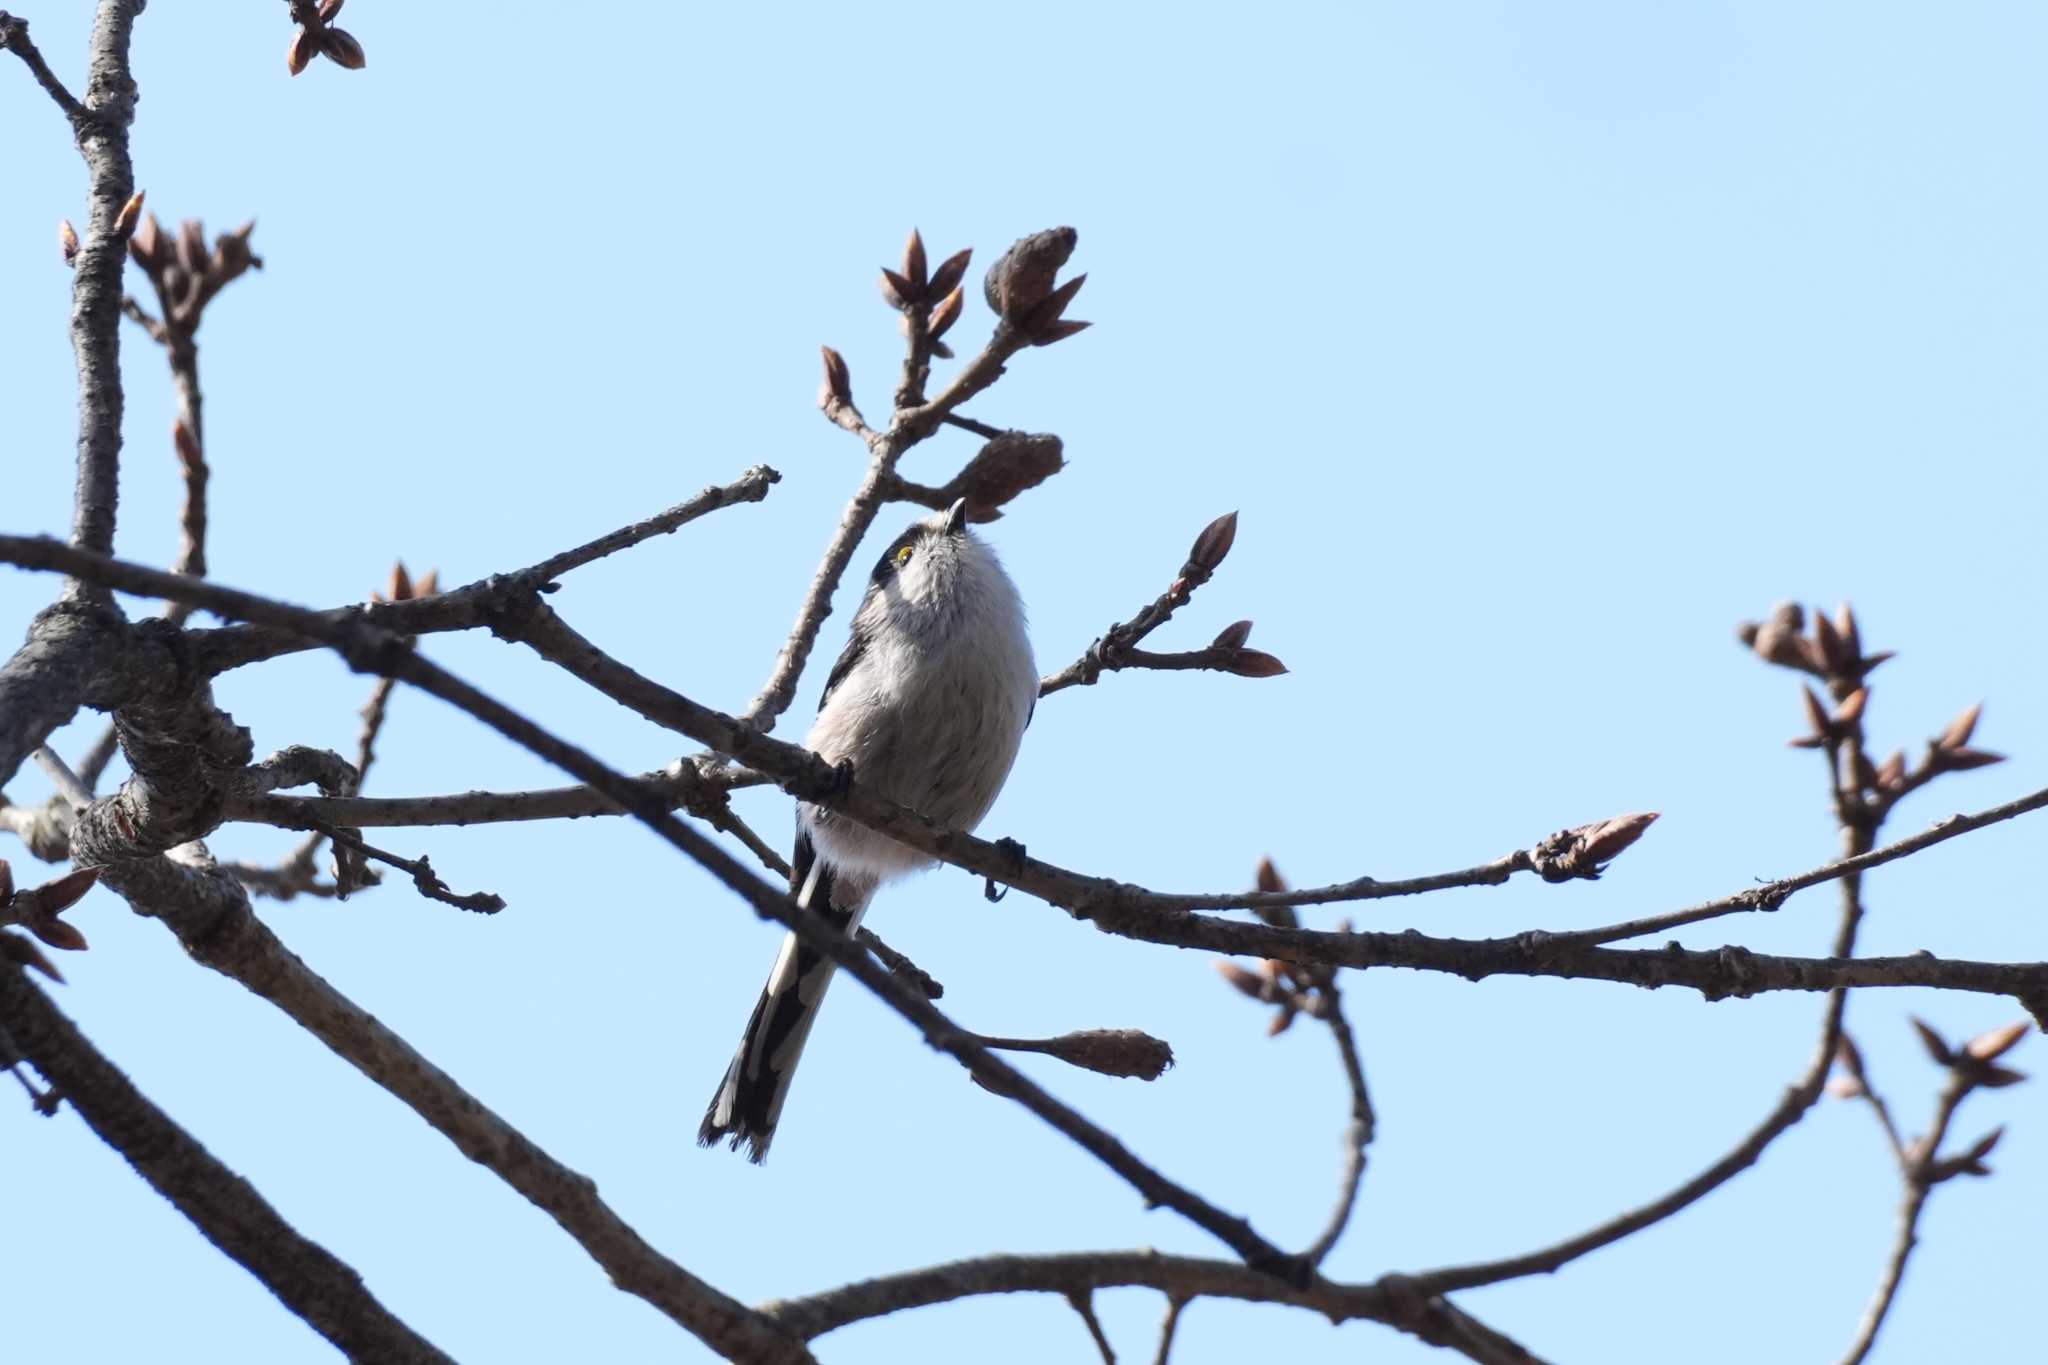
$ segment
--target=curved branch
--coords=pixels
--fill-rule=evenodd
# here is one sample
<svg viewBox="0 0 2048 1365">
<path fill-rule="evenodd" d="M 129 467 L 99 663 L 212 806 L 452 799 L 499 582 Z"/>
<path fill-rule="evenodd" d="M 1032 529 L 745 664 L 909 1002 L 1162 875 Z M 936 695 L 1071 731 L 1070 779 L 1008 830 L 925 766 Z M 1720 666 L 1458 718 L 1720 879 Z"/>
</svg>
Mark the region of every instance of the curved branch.
<svg viewBox="0 0 2048 1365">
<path fill-rule="evenodd" d="M 97 1135 L 117 1151 L 218 1248 L 249 1271 L 298 1316 L 353 1360 L 391 1361 L 398 1365 L 452 1365 L 451 1359 L 392 1314 L 364 1286 L 357 1272 L 289 1225 L 249 1182 L 233 1173 L 135 1087 L 26 976 L 22 968 L 0 956 L 0 1028 Z"/>
</svg>

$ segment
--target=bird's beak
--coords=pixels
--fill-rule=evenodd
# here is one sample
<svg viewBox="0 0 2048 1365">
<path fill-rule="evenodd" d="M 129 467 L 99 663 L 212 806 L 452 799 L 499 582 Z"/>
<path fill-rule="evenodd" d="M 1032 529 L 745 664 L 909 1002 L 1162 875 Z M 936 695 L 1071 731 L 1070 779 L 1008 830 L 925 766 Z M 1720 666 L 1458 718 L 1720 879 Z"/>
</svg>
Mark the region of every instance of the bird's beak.
<svg viewBox="0 0 2048 1365">
<path fill-rule="evenodd" d="M 944 530 L 946 534 L 953 535 L 959 534 L 966 528 L 968 501 L 963 497 L 955 501 L 948 510 Z"/>
</svg>

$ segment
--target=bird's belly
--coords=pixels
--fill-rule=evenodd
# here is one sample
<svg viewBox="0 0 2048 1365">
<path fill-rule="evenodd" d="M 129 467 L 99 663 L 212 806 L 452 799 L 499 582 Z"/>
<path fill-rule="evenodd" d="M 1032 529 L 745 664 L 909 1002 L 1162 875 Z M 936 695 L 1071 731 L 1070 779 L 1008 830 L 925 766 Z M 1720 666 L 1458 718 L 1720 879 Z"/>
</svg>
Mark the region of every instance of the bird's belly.
<svg viewBox="0 0 2048 1365">
<path fill-rule="evenodd" d="M 863 788 L 951 828 L 973 830 L 992 805 L 1014 763 L 1032 700 L 1018 680 L 999 678 L 990 666 L 907 671 L 896 675 L 894 688 L 856 698 L 834 696 L 841 722 L 813 731 L 812 746 L 829 761 L 851 760 L 855 779 Z M 929 864 L 929 856 L 834 814 L 806 805 L 802 812 L 820 852 L 833 862 L 891 876 Z"/>
</svg>

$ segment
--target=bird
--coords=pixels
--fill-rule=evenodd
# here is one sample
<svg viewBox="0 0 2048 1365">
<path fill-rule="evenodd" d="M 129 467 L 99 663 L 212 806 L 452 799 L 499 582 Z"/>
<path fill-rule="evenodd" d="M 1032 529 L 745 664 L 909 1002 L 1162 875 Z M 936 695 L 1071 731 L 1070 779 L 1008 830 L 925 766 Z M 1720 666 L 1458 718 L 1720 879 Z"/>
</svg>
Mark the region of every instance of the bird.
<svg viewBox="0 0 2048 1365">
<path fill-rule="evenodd" d="M 849 766 L 864 790 L 917 811 L 942 826 L 971 831 L 987 813 L 1006 781 L 1035 708 L 1039 685 L 1022 598 L 989 544 L 968 526 L 968 502 L 962 498 L 943 511 L 919 520 L 892 541 L 875 566 L 843 651 L 830 672 L 806 746 L 832 764 Z M 768 1154 L 796 1067 L 837 964 L 791 932 L 785 939 L 733 1058 L 704 1115 L 697 1140 L 707 1148 L 724 1139 L 758 1165 Z M 808 801 L 798 807 L 789 891 L 798 906 L 851 936 L 882 883 L 933 864 L 929 856 Z"/>
</svg>

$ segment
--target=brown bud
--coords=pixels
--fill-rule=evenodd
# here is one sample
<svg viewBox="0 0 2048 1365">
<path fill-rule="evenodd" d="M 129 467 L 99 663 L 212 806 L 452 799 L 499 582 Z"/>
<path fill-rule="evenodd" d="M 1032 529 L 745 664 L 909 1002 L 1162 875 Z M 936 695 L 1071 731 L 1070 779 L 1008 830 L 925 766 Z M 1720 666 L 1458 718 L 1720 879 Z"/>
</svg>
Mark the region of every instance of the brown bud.
<svg viewBox="0 0 2048 1365">
<path fill-rule="evenodd" d="M 1961 749 L 1966 745 L 1973 734 L 1981 713 L 1982 703 L 1976 703 L 1967 708 L 1954 719 L 1936 742 L 1939 747 L 1950 749 Z"/>
<path fill-rule="evenodd" d="M 1915 1015 L 1910 1021 L 1926 1051 L 1937 1064 L 1944 1066 L 1951 1065 L 1955 1059 L 1954 1054 L 1940 1034 Z"/>
<path fill-rule="evenodd" d="M 1283 662 L 1273 655 L 1258 650 L 1242 649 L 1237 651 L 1221 666 L 1228 671 L 1241 676 L 1257 678 L 1279 676 L 1289 672 Z"/>
<path fill-rule="evenodd" d="M 2002 762 L 2005 756 L 1994 752 L 1963 748 L 1959 749 L 1940 749 L 1936 751 L 1936 766 L 1948 771 L 1965 771 Z"/>
<path fill-rule="evenodd" d="M 880 291 L 885 301 L 891 308 L 905 312 L 920 298 L 921 290 L 899 273 L 883 266 L 879 283 Z"/>
<path fill-rule="evenodd" d="M 927 260 L 925 247 L 917 228 L 912 228 L 903 253 L 901 275 L 921 294 L 927 282 Z"/>
<path fill-rule="evenodd" d="M 1843 650 L 1843 643 L 1833 624 L 1824 613 L 1815 610 L 1812 620 L 1813 639 L 1818 648 L 1820 660 L 1825 671 L 1831 675 L 1841 674 L 1849 661 Z"/>
<path fill-rule="evenodd" d="M 344 0 L 324 0 L 318 10 L 320 20 L 324 23 L 330 23 L 337 17 L 343 6 Z"/>
<path fill-rule="evenodd" d="M 850 374 L 846 363 L 841 354 L 827 345 L 821 348 L 824 370 L 824 384 L 820 400 L 820 407 L 827 406 L 833 402 L 849 404 L 853 401 L 850 390 Z"/>
<path fill-rule="evenodd" d="M 1905 774 L 1905 756 L 1903 750 L 1895 750 L 1880 766 L 1877 772 L 1876 785 L 1886 789 L 1894 789 L 1902 786 Z"/>
<path fill-rule="evenodd" d="M 1052 294 L 1057 273 L 1072 253 L 1079 236 L 1071 226 L 1036 233 L 1016 241 L 991 267 L 984 279 L 985 297 L 991 309 L 1006 319 L 1016 323 Z"/>
<path fill-rule="evenodd" d="M 197 277 L 205 272 L 208 262 L 203 226 L 200 220 L 188 219 L 181 222 L 176 248 L 178 262 L 190 275 Z"/>
<path fill-rule="evenodd" d="M 1860 1082 L 1866 1078 L 1860 1050 L 1846 1031 L 1839 1035 L 1836 1054 L 1837 1063 L 1845 1073 Z"/>
<path fill-rule="evenodd" d="M 1155 1080 L 1174 1063 L 1172 1049 L 1166 1042 L 1137 1030 L 1125 1029 L 1093 1029 L 1074 1032 L 1046 1040 L 1040 1051 L 1076 1066 L 1110 1076 Z"/>
<path fill-rule="evenodd" d="M 35 945 L 32 941 L 18 934 L 0 931 L 0 954 L 21 966 L 33 969 L 61 984 L 65 980 L 61 973 Z"/>
<path fill-rule="evenodd" d="M 80 242 L 77 232 L 68 219 L 61 219 L 59 229 L 60 257 L 66 265 L 73 265 L 80 248 Z"/>
<path fill-rule="evenodd" d="M 1989 1062 L 2003 1055 L 2019 1043 L 2034 1027 L 2030 1020 L 2021 1020 L 1979 1035 L 1968 1042 L 1964 1050 L 1968 1056 L 1980 1061 Z"/>
<path fill-rule="evenodd" d="M 946 333 L 960 317 L 964 304 L 964 289 L 956 285 L 942 300 L 932 312 L 928 325 L 928 334 L 935 341 Z"/>
<path fill-rule="evenodd" d="M 1077 334 L 1092 326 L 1091 322 L 1083 320 L 1063 320 L 1052 323 L 1039 331 L 1031 343 L 1035 346 L 1047 346 Z"/>
<path fill-rule="evenodd" d="M 413 596 L 413 587 L 410 576 L 402 561 L 396 561 L 388 579 L 385 594 L 389 601 L 396 602 L 408 600 Z"/>
<path fill-rule="evenodd" d="M 2003 1135 L 2004 1126 L 2000 1125 L 1992 1130 L 1972 1145 L 1965 1155 L 1966 1159 L 1973 1163 L 1979 1163 L 1995 1149 Z"/>
<path fill-rule="evenodd" d="M 1211 521 L 1198 536 L 1188 556 L 1188 563 L 1199 569 L 1212 572 L 1222 563 L 1234 544 L 1238 513 L 1234 511 Z"/>
<path fill-rule="evenodd" d="M 1851 726 L 1860 721 L 1866 707 L 1868 699 L 1867 689 L 1860 687 L 1840 702 L 1833 714 L 1834 723 L 1841 727 Z"/>
<path fill-rule="evenodd" d="M 1249 620 L 1241 620 L 1228 625 L 1219 632 L 1212 642 L 1212 648 L 1240 649 L 1246 644 L 1253 627 L 1253 622 Z"/>
<path fill-rule="evenodd" d="M 216 270 L 223 278 L 234 278 L 252 267 L 260 268 L 263 262 L 249 249 L 248 240 L 256 221 L 250 220 L 235 230 L 221 234 L 216 241 L 213 263 Z"/>
<path fill-rule="evenodd" d="M 2028 1078 L 2026 1073 L 2001 1066 L 1990 1065 L 1974 1071 L 1971 1077 L 1975 1084 L 1987 1088 L 2003 1088 L 2023 1081 Z"/>
<path fill-rule="evenodd" d="M 1256 1000 L 1265 1000 L 1267 985 L 1263 978 L 1227 960 L 1218 960 L 1213 965 L 1226 982 L 1245 995 Z"/>
<path fill-rule="evenodd" d="M 137 190 L 128 199 L 118 214 L 114 227 L 115 237 L 125 240 L 131 237 L 137 226 L 145 199 L 145 191 Z"/>
<path fill-rule="evenodd" d="M 173 426 L 174 450 L 183 468 L 189 473 L 198 469 L 203 465 L 203 452 L 196 436 L 181 417 L 174 419 Z"/>
<path fill-rule="evenodd" d="M 319 52 L 321 47 L 319 30 L 311 28 L 303 28 L 296 31 L 288 47 L 287 58 L 288 74 L 294 77 L 302 72 Z"/>
<path fill-rule="evenodd" d="M 96 882 L 99 876 L 99 868 L 75 869 L 34 889 L 15 896 L 16 907 L 35 917 L 41 918 L 59 915 L 76 903 Z"/>
<path fill-rule="evenodd" d="M 69 923 L 60 919 L 42 919 L 30 922 L 26 926 L 34 936 L 50 947 L 68 951 L 86 951 L 90 945 L 82 933 Z"/>
<path fill-rule="evenodd" d="M 0 907 L 4 907 L 11 902 L 14 892 L 13 874 L 9 863 L 4 859 L 0 859 Z"/>
<path fill-rule="evenodd" d="M 1880 785 L 1878 771 L 1865 752 L 1859 748 L 1855 753 L 1854 765 L 1856 781 L 1863 787 L 1874 789 Z"/>
<path fill-rule="evenodd" d="M 1860 632 L 1851 606 L 1846 600 L 1839 604 L 1835 619 L 1836 630 L 1842 640 L 1846 654 L 1852 661 L 1858 658 L 1861 652 Z"/>
<path fill-rule="evenodd" d="M 366 58 L 361 44 L 348 32 L 335 28 L 327 28 L 320 37 L 320 49 L 329 59 L 345 69 L 358 70 L 366 66 Z"/>
<path fill-rule="evenodd" d="M 1639 839 L 1660 816 L 1655 812 L 1636 812 L 1552 834 L 1529 851 L 1531 866 L 1546 881 L 1559 882 L 1575 878 L 1597 879 L 1607 863 Z"/>
<path fill-rule="evenodd" d="M 985 522 L 998 518 L 1000 509 L 1023 492 L 1045 481 L 1064 467 L 1062 442 L 1056 435 L 1013 432 L 992 437 L 946 488 L 949 497 L 966 497 L 972 521 Z"/>
<path fill-rule="evenodd" d="M 1802 697 L 1811 732 L 1817 738 L 1829 737 L 1834 734 L 1827 709 L 1811 687 L 1802 687 Z"/>
<path fill-rule="evenodd" d="M 1017 322 L 1020 329 L 1035 336 L 1042 334 L 1060 320 L 1066 308 L 1084 284 L 1087 277 L 1085 272 L 1070 279 L 1025 313 Z"/>
<path fill-rule="evenodd" d="M 955 253 L 942 262 L 932 274 L 928 287 L 928 296 L 943 296 L 960 287 L 972 255 L 972 249 L 968 248 Z"/>
<path fill-rule="evenodd" d="M 1860 677 L 1866 675 L 1872 671 L 1879 665 L 1897 655 L 1895 651 L 1885 650 L 1863 656 L 1860 661 L 1858 672 Z"/>
<path fill-rule="evenodd" d="M 1284 892 L 1289 888 L 1270 857 L 1262 857 L 1256 869 L 1255 882 L 1258 891 L 1270 894 Z"/>
<path fill-rule="evenodd" d="M 416 599 L 434 596 L 438 593 L 438 569 L 430 569 L 415 582 L 413 590 L 413 595 Z"/>
</svg>

